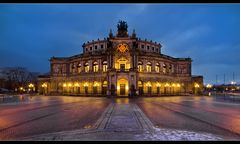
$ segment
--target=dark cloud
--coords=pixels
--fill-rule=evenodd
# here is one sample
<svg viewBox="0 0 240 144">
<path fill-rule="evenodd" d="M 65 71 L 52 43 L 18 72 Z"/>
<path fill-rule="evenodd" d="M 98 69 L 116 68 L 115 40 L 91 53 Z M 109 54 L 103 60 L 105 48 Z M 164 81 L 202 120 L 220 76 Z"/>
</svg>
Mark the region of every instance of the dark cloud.
<svg viewBox="0 0 240 144">
<path fill-rule="evenodd" d="M 211 4 L 191 4 L 185 5 L 179 4 L 154 4 L 156 5 L 147 4 L 74 4 L 0 4 L 0 32 L 0 67 L 11 66 L 24 66 L 31 70 L 44 73 L 49 71 L 49 64 L 48 59 L 53 56 L 69 56 L 81 53 L 82 51 L 81 47 L 83 43 L 95 39 L 107 37 L 110 28 L 116 34 L 116 25 L 119 19 L 126 20 L 129 26 L 129 34 L 135 29 L 138 37 L 145 39 L 145 38 L 159 42 L 163 45 L 162 53 L 176 57 L 191 57 L 193 60 L 193 74 L 204 75 L 206 83 L 214 83 L 216 75 L 222 76 L 225 72 L 230 82 L 232 73 L 235 72 L 236 78 L 240 76 L 240 63 L 239 65 L 240 58 L 238 54 L 240 53 L 240 31 L 239 27 L 240 23 L 240 4 L 223 4 L 219 5 Z"/>
</svg>

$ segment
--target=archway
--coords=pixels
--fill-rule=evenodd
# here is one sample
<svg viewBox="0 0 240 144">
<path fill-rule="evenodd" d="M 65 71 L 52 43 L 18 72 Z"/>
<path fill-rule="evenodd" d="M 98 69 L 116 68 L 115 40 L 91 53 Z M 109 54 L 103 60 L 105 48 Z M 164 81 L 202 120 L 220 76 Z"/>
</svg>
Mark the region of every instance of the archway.
<svg viewBox="0 0 240 144">
<path fill-rule="evenodd" d="M 128 80 L 127 80 L 123 78 L 119 79 L 118 78 L 117 85 L 117 95 L 120 96 L 128 96 L 128 92 L 129 88 L 128 84 Z"/>
</svg>

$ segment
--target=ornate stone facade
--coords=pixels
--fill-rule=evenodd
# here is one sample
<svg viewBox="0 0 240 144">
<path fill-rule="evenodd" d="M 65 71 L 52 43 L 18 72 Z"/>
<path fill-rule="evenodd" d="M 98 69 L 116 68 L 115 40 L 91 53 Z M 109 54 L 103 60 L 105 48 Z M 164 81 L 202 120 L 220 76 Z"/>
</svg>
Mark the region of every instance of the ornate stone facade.
<svg viewBox="0 0 240 144">
<path fill-rule="evenodd" d="M 50 60 L 51 68 L 51 72 L 49 76 L 39 77 L 39 93 L 50 94 L 72 95 L 111 96 L 150 96 L 173 95 L 185 95 L 193 93 L 197 94 L 201 94 L 203 89 L 203 76 L 192 76 L 191 71 L 191 58 L 174 58 L 161 53 L 161 49 L 162 47 L 160 43 L 140 39 L 136 35 L 135 30 L 130 37 L 128 34 L 126 22 L 120 21 L 118 25 L 118 33 L 114 36 L 111 29 L 108 38 L 85 43 L 82 45 L 84 53 L 69 57 L 52 57 Z"/>
</svg>

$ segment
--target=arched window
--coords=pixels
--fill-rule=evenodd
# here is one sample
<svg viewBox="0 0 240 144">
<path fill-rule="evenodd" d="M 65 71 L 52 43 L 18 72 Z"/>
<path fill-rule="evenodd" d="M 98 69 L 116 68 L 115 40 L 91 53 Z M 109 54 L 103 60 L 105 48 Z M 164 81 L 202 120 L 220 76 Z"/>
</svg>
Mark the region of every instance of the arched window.
<svg viewBox="0 0 240 144">
<path fill-rule="evenodd" d="M 159 63 L 156 63 L 155 67 L 155 71 L 158 72 L 160 71 L 160 67 Z"/>
<path fill-rule="evenodd" d="M 107 67 L 108 69 L 107 65 L 107 61 L 103 61 L 103 72 L 107 72 Z"/>
<path fill-rule="evenodd" d="M 146 84 L 147 88 L 147 93 L 150 94 L 152 93 L 152 85 L 150 81 L 149 80 Z"/>
<path fill-rule="evenodd" d="M 99 63 L 95 62 L 93 64 L 93 70 L 94 72 L 98 72 L 99 68 L 98 64 Z"/>
<path fill-rule="evenodd" d="M 166 68 L 167 68 L 165 63 L 163 63 L 163 73 L 166 74 Z"/>
<path fill-rule="evenodd" d="M 160 89 L 161 85 L 158 81 L 156 84 L 157 90 L 157 94 L 160 94 Z"/>
<path fill-rule="evenodd" d="M 172 73 L 174 73 L 174 65 L 172 63 L 171 67 L 172 65 Z"/>
<path fill-rule="evenodd" d="M 76 73 L 75 72 L 76 65 L 74 63 L 72 66 L 72 73 Z"/>
<path fill-rule="evenodd" d="M 169 67 L 169 73 L 174 73 L 174 69 L 173 64 L 170 64 Z"/>
<path fill-rule="evenodd" d="M 138 83 L 139 96 L 140 95 L 144 94 L 143 93 L 143 82 L 139 80 Z"/>
<path fill-rule="evenodd" d="M 70 64 L 69 68 L 69 72 L 72 73 L 72 65 L 74 64 Z"/>
<path fill-rule="evenodd" d="M 81 71 L 81 64 L 79 63 L 77 67 L 78 71 L 79 74 Z"/>
<path fill-rule="evenodd" d="M 84 68 L 85 72 L 89 72 L 89 64 L 87 63 L 85 63 Z"/>
<path fill-rule="evenodd" d="M 107 94 L 107 81 L 103 81 L 102 88 L 102 94 Z"/>
<path fill-rule="evenodd" d="M 98 93 L 98 87 L 101 85 L 96 81 L 94 81 L 93 86 L 93 93 L 96 94 Z"/>
<path fill-rule="evenodd" d="M 172 73 L 172 65 L 169 65 L 169 73 Z"/>
<path fill-rule="evenodd" d="M 138 71 L 141 72 L 143 71 L 143 64 L 140 60 L 138 63 Z"/>
<path fill-rule="evenodd" d="M 149 62 L 148 61 L 146 68 L 147 66 L 147 72 L 151 72 L 151 70 L 152 64 Z"/>
</svg>

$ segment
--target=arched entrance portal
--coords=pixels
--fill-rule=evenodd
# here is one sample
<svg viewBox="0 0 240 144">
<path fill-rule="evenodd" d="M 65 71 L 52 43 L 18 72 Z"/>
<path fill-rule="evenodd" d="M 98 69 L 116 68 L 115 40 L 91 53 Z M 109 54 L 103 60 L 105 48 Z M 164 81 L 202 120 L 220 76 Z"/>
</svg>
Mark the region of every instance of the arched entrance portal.
<svg viewBox="0 0 240 144">
<path fill-rule="evenodd" d="M 121 78 L 122 79 L 118 79 L 117 84 L 117 95 L 120 96 L 128 96 L 128 92 L 129 88 L 128 84 L 128 80 Z"/>
</svg>

